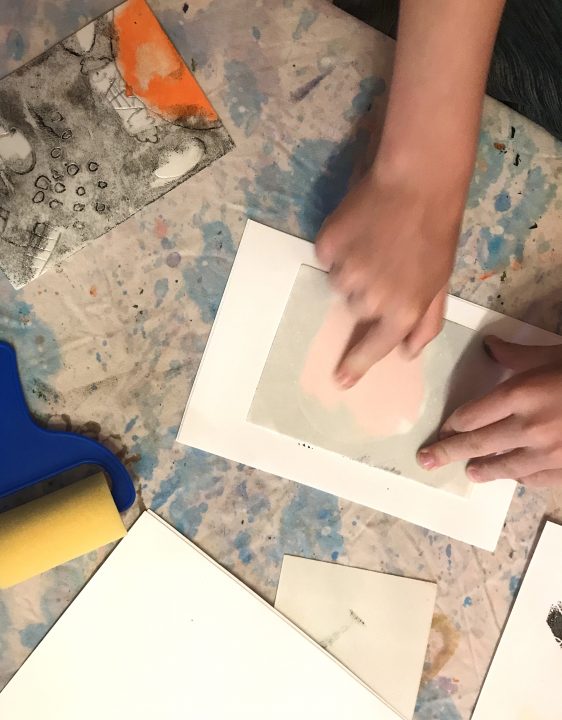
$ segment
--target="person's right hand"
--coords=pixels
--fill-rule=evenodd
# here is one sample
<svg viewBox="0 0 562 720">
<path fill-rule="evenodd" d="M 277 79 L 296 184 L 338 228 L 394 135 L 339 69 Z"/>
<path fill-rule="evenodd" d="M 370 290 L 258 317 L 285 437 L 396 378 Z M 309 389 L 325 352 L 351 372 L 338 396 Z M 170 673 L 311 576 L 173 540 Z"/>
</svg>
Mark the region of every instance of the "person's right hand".
<svg viewBox="0 0 562 720">
<path fill-rule="evenodd" d="M 448 280 L 451 271 L 464 208 L 466 183 L 452 181 L 440 172 L 433 172 L 422 163 L 417 173 L 411 166 L 399 172 L 378 160 L 324 223 L 316 240 L 316 249 L 319 260 L 329 271 L 332 284 L 347 300 L 358 321 L 354 342 L 341 360 L 336 372 L 336 380 L 344 388 L 351 388 L 372 365 L 402 343 L 407 354 L 415 356 L 440 331 Z"/>
</svg>

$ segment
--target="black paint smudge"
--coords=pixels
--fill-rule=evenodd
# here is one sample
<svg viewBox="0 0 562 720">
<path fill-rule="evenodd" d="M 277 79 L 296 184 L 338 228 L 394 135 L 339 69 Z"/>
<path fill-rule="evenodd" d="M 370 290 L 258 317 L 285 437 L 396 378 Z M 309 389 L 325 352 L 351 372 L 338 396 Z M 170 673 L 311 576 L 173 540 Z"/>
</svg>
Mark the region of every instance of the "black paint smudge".
<svg viewBox="0 0 562 720">
<path fill-rule="evenodd" d="M 515 157 L 513 165 L 514 164 L 515 166 L 519 166 L 520 162 L 520 155 L 518 152 Z"/>
<path fill-rule="evenodd" d="M 559 601 L 551 606 L 549 613 L 547 617 L 546 621 L 558 645 L 562 648 L 562 601 Z"/>
<path fill-rule="evenodd" d="M 188 3 L 184 3 L 182 7 L 183 12 L 184 14 L 188 12 L 189 8 L 189 7 Z"/>
</svg>

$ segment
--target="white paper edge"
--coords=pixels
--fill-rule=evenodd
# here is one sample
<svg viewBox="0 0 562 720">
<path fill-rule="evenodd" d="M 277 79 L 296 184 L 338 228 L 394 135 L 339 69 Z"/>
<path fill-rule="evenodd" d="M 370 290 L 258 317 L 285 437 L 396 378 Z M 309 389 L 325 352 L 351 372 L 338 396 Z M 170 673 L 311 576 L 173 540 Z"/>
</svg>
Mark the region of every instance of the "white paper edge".
<svg viewBox="0 0 562 720">
<path fill-rule="evenodd" d="M 177 437 L 180 443 L 262 470 L 389 514 L 490 551 L 495 550 L 516 484 L 512 479 L 473 485 L 468 496 L 464 497 L 357 462 L 323 449 L 300 444 L 297 440 L 251 423 L 246 420 L 259 380 L 296 276 L 302 263 L 320 269 L 312 244 L 255 222 L 248 220 L 191 392 Z M 495 321 L 503 321 L 502 335 L 507 340 L 546 345 L 561 342 L 559 336 L 452 296 L 448 296 L 445 318 L 474 330 L 481 330 Z"/>
</svg>

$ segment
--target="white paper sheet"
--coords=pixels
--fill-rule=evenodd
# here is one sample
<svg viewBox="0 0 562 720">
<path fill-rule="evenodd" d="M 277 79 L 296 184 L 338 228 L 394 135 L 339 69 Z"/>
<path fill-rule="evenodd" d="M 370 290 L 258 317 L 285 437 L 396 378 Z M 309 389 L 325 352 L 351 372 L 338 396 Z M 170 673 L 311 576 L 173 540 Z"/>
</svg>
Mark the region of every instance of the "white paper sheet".
<svg viewBox="0 0 562 720">
<path fill-rule="evenodd" d="M 556 628 L 551 611 L 558 615 L 555 605 L 562 602 L 562 525 L 547 522 L 544 528 L 496 651 L 471 720 L 560 720 L 562 716 L 562 636 L 557 637 L 546 620 L 551 616 L 550 623 Z M 558 616 L 562 619 L 562 607 Z"/>
<path fill-rule="evenodd" d="M 409 718 L 413 716 L 424 663 L 436 596 L 436 584 L 332 563 L 285 555 L 274 606 L 324 648 L 403 715 Z"/>
<path fill-rule="evenodd" d="M 488 550 L 495 550 L 516 483 L 508 479 L 475 485 L 466 498 L 362 463 L 248 422 L 248 413 L 296 276 L 302 263 L 319 268 L 312 244 L 254 222 L 248 221 L 187 406 L 178 436 L 180 442 L 319 489 L 385 512 Z M 451 296 L 449 296 L 445 318 L 483 333 L 493 332 L 507 340 L 537 344 L 560 343 L 560 337 Z"/>
<path fill-rule="evenodd" d="M 362 683 L 272 608 L 153 513 L 143 515 L 0 695 L 0 718 L 7 720 L 117 720 L 129 718 L 136 720 L 293 720 L 339 720 L 343 717 L 370 720 L 395 720 L 400 717 Z"/>
</svg>

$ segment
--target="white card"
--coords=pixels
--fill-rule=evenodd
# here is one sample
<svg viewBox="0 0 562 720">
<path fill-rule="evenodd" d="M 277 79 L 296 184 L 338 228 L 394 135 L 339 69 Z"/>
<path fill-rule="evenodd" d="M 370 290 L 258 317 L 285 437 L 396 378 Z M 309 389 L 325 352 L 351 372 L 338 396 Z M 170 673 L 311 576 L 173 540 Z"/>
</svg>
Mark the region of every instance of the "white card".
<svg viewBox="0 0 562 720">
<path fill-rule="evenodd" d="M 494 550 L 511 500 L 515 483 L 509 479 L 474 485 L 459 494 L 392 472 L 393 468 L 382 469 L 329 450 L 303 438 L 299 439 L 248 420 L 255 395 L 298 273 L 303 265 L 319 269 L 312 244 L 254 222 L 248 221 L 187 406 L 178 436 L 180 442 L 310 486 L 393 515 L 488 550 Z M 482 335 L 492 332 L 507 340 L 536 344 L 553 344 L 561 341 L 558 336 L 456 298 L 449 295 L 445 319 L 478 332 L 474 340 L 481 343 Z"/>
<path fill-rule="evenodd" d="M 413 716 L 424 663 L 436 596 L 436 587 L 434 583 L 341 565 L 285 555 L 283 563 L 275 603 L 275 607 L 329 652 L 373 690 L 408 719 Z"/>
<path fill-rule="evenodd" d="M 343 717 L 370 720 L 396 720 L 400 717 L 360 681 L 274 609 L 154 514 L 145 512 L 0 695 L 0 717 L 12 720 L 120 720 L 127 717 L 137 720 L 220 720 L 289 720 L 293 718 L 339 720 Z"/>
<path fill-rule="evenodd" d="M 560 720 L 562 716 L 562 526 L 547 521 L 533 555 L 490 667 L 473 715 L 471 720 Z"/>
</svg>

